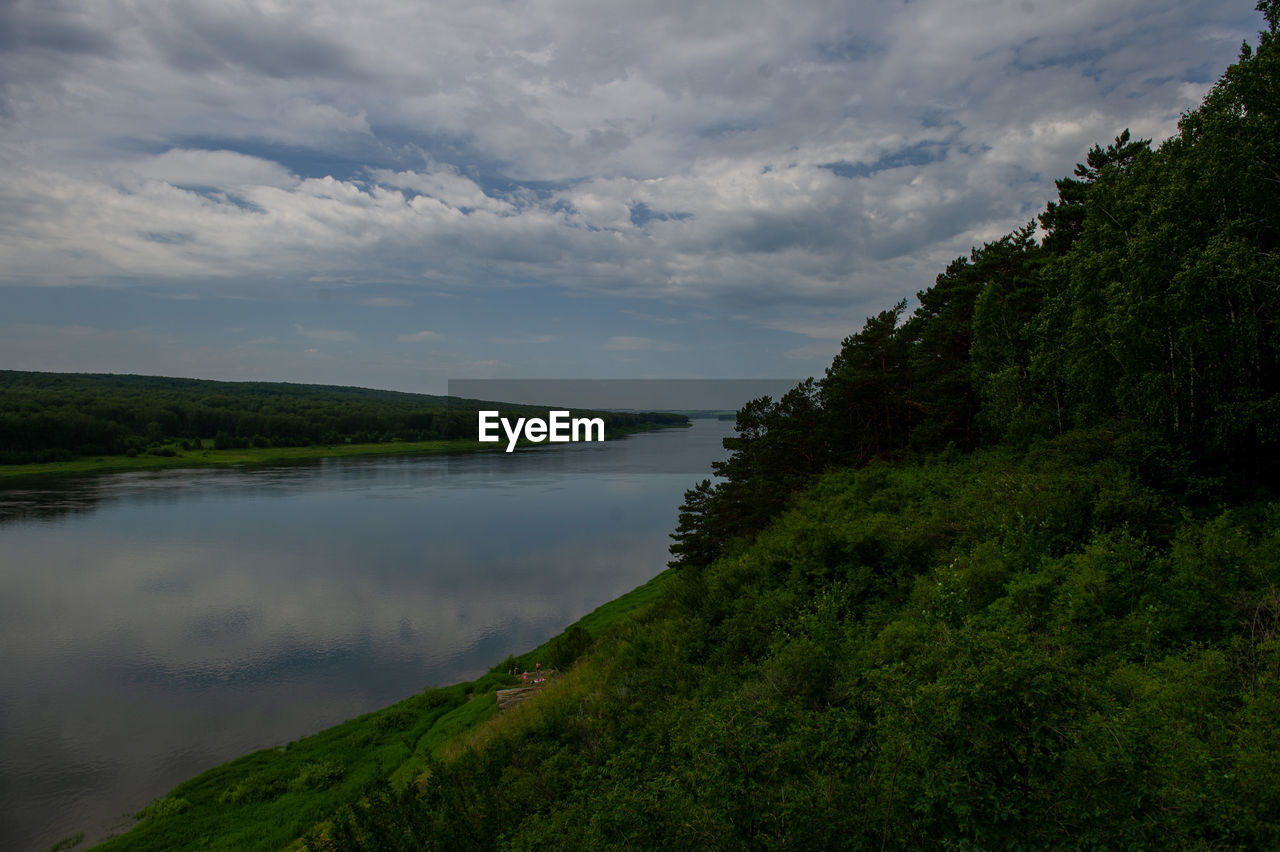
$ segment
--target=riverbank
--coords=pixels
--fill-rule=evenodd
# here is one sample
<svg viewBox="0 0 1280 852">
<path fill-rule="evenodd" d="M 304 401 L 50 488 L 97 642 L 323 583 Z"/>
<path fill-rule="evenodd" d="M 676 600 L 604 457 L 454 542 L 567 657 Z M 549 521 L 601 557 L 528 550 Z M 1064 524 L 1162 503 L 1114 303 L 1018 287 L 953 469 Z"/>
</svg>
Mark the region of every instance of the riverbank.
<svg viewBox="0 0 1280 852">
<path fill-rule="evenodd" d="M 131 456 L 118 455 L 77 458 L 65 461 L 0 466 L 0 482 L 22 478 L 245 465 L 258 465 L 346 457 L 436 455 L 504 451 L 505 445 L 466 440 L 435 440 L 337 444 L 291 447 L 274 447 L 214 449 L 210 440 L 202 448 L 185 450 L 175 446 L 165 447 L 161 456 L 150 451 Z M 686 428 L 691 424 L 686 423 L 662 424 L 641 423 L 625 430 L 616 430 L 607 436 L 610 440 L 665 428 Z M 523 439 L 518 444 L 522 447 L 539 445 Z"/>
<path fill-rule="evenodd" d="M 392 455 L 433 455 L 475 452 L 493 449 L 492 445 L 482 445 L 477 441 L 432 441 L 318 445 L 314 446 L 246 448 L 221 450 L 210 448 L 186 450 L 171 448 L 173 455 L 155 455 L 148 452 L 134 456 L 120 455 L 81 458 L 56 462 L 0 466 L 0 480 L 29 477 L 192 468 L 216 466 L 252 465 L 342 457 Z"/>
<path fill-rule="evenodd" d="M 328 820 L 338 809 L 379 784 L 401 789 L 422 776 L 452 743 L 497 712 L 496 691 L 518 682 L 507 673 L 513 665 L 531 669 L 536 662 L 571 661 L 601 632 L 644 610 L 659 596 L 673 576 L 669 570 L 628 593 L 601 606 L 537 648 L 502 661 L 478 679 L 441 688 L 431 688 L 395 704 L 287 744 L 258 751 L 203 772 L 138 811 L 136 826 L 94 847 L 102 852 L 118 850 L 164 850 L 194 847 L 231 850 L 291 847 L 304 834 Z"/>
</svg>

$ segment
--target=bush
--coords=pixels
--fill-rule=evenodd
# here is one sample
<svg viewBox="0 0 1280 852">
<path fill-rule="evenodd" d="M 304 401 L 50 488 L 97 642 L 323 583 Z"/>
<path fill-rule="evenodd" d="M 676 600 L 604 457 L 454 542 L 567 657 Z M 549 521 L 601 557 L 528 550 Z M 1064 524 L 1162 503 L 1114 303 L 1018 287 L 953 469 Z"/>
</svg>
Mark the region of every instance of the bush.
<svg viewBox="0 0 1280 852">
<path fill-rule="evenodd" d="M 346 772 L 341 765 L 331 761 L 324 761 L 307 763 L 302 768 L 299 774 L 289 784 L 290 788 L 296 790 L 323 790 L 339 782 Z"/>
<path fill-rule="evenodd" d="M 269 801 L 278 797 L 286 791 L 286 785 L 282 779 L 265 777 L 261 775 L 255 775 L 241 781 L 225 790 L 219 798 L 220 802 L 227 804 L 245 804 L 253 802 Z"/>
<path fill-rule="evenodd" d="M 187 799 L 170 795 L 156 800 L 135 814 L 135 819 L 159 819 L 179 814 L 189 809 L 190 803 Z"/>
<path fill-rule="evenodd" d="M 583 628 L 576 624 L 568 630 L 555 638 L 551 643 L 548 658 L 548 665 L 555 669 L 564 669 L 573 664 L 590 646 L 592 642 L 592 636 Z"/>
</svg>

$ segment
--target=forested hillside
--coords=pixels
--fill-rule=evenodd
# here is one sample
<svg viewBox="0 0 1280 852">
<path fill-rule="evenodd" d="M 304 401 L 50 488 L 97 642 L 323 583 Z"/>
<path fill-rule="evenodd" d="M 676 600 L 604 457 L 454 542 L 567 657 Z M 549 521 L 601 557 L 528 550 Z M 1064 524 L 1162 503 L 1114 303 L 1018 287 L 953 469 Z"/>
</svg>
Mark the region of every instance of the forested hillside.
<svg viewBox="0 0 1280 852">
<path fill-rule="evenodd" d="M 1267 849 L 1280 847 L 1280 617 L 1280 500 L 1188 511 L 1172 497 L 1139 481 L 1106 434 L 1076 433 L 1024 453 L 995 448 L 917 466 L 882 464 L 828 475 L 754 542 L 698 570 L 679 570 L 667 597 L 645 615 L 598 640 L 557 688 L 489 722 L 428 767 L 417 785 L 374 789 L 309 837 L 308 849 L 323 849 L 1009 849 Z"/>
<path fill-rule="evenodd" d="M 1124 132 L 1108 147 L 1094 146 L 1072 177 L 1057 181 L 1058 195 L 1034 221 L 950 264 L 907 317 L 905 301 L 877 315 L 847 339 L 822 380 L 803 383 L 779 400 L 758 399 L 739 412 L 733 457 L 716 468 L 725 481 L 689 492 L 676 547 L 677 565 L 705 565 L 732 538 L 750 534 L 787 504 L 786 497 L 830 467 L 861 466 L 874 459 L 917 459 L 950 447 L 962 451 L 998 444 L 1021 447 L 1077 429 L 1106 429 L 1134 452 L 1143 474 L 1190 493 L 1245 495 L 1252 486 L 1274 486 L 1280 479 L 1280 91 L 1275 30 L 1263 33 L 1256 55 L 1248 45 L 1197 110 L 1182 117 L 1179 133 L 1156 149 Z M 1279 5 L 1260 4 L 1274 28 Z"/>
<path fill-rule="evenodd" d="M 362 388 L 259 382 L 229 382 L 132 375 L 67 374 L 0 371 L 0 465 L 58 461 L 84 456 L 161 451 L 170 444 L 191 446 L 207 439 L 217 449 L 375 443 L 395 441 L 475 440 L 478 401 Z M 671 425 L 687 422 L 682 415 L 622 413 L 601 413 L 612 435 L 653 425 Z M 502 405 L 503 412 L 538 411 L 531 407 Z"/>
<path fill-rule="evenodd" d="M 307 849 L 908 849 L 1280 849 L 1280 247 L 1280 1 L 1260 3 L 1270 27 L 1180 124 L 1179 133 L 1156 148 L 1125 133 L 1091 151 L 1036 220 L 950 264 L 909 315 L 902 302 L 851 334 L 823 378 L 744 407 L 719 476 L 686 494 L 664 597 L 592 641 L 560 683 L 436 753 L 413 784 L 375 784 L 304 837 Z"/>
</svg>

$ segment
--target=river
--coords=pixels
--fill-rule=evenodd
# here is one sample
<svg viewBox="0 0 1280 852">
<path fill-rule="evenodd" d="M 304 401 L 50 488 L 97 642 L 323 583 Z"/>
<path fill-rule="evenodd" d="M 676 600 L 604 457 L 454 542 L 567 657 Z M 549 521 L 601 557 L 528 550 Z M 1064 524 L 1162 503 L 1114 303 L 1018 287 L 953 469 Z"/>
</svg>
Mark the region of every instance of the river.
<svg viewBox="0 0 1280 852">
<path fill-rule="evenodd" d="M 504 658 L 539 644 L 600 604 L 641 584 L 663 570 L 683 491 L 708 475 L 732 423 L 698 419 L 691 428 L 647 433 L 603 445 L 564 445 L 508 454 L 327 460 L 286 466 L 130 473 L 23 483 L 0 490 L 0 849 L 41 849 L 80 829 L 92 840 L 131 823 L 130 814 L 193 774 L 253 750 L 281 744 L 434 686 L 476 677 Z"/>
</svg>

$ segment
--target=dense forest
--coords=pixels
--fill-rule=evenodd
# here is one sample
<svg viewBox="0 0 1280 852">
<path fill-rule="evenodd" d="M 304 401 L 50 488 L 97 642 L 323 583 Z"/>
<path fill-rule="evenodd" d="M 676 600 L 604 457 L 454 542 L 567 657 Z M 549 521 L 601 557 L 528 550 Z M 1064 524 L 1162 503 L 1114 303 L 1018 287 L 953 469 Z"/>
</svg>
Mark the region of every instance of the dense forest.
<svg viewBox="0 0 1280 852">
<path fill-rule="evenodd" d="M 1248 45 L 1198 109 L 1182 117 L 1179 133 L 1156 149 L 1124 132 L 1106 147 L 1095 146 L 1035 221 L 952 262 L 906 318 L 904 301 L 877 315 L 847 339 L 822 380 L 804 382 L 779 400 L 756 399 L 739 413 L 732 457 L 715 468 L 724 481 L 688 493 L 675 550 L 677 565 L 706 565 L 731 539 L 750 534 L 788 505 L 788 497 L 830 467 L 860 467 L 875 459 L 916 459 L 950 448 L 960 451 L 1001 444 L 1022 447 L 1078 429 L 1105 430 L 1131 451 L 1143 474 L 1191 492 L 1246 494 L 1251 487 L 1280 482 L 1280 125 L 1275 34 L 1266 32 L 1255 56 Z M 1274 24 L 1277 6 L 1268 2 L 1265 13 Z"/>
<path fill-rule="evenodd" d="M 508 412 L 530 412 L 538 409 L 454 398 L 359 388 L 264 382 L 229 382 L 130 375 L 67 374 L 0 371 L 0 465 L 61 461 L 80 456 L 175 452 L 175 445 L 187 449 L 206 440 L 216 449 L 255 447 L 291 447 L 353 443 L 476 439 L 476 409 L 487 405 Z M 609 436 L 645 427 L 684 424 L 686 417 L 674 414 L 602 412 Z"/>
<path fill-rule="evenodd" d="M 1280 306 L 1280 1 L 1260 3 L 1269 26 L 1159 147 L 1124 133 L 1091 151 L 1036 220 L 950 264 L 911 313 L 899 302 L 850 335 L 824 377 L 743 407 L 718 475 L 686 493 L 663 596 L 597 637 L 563 638 L 568 674 L 537 698 L 496 716 L 445 748 L 419 745 L 426 768 L 411 782 L 375 783 L 304 836 L 307 849 L 907 849 L 1252 849 L 1280 846 Z M 181 814 L 149 820 L 143 838 L 181 837 Z M 270 795 L 239 812 L 249 821 Z"/>
</svg>

